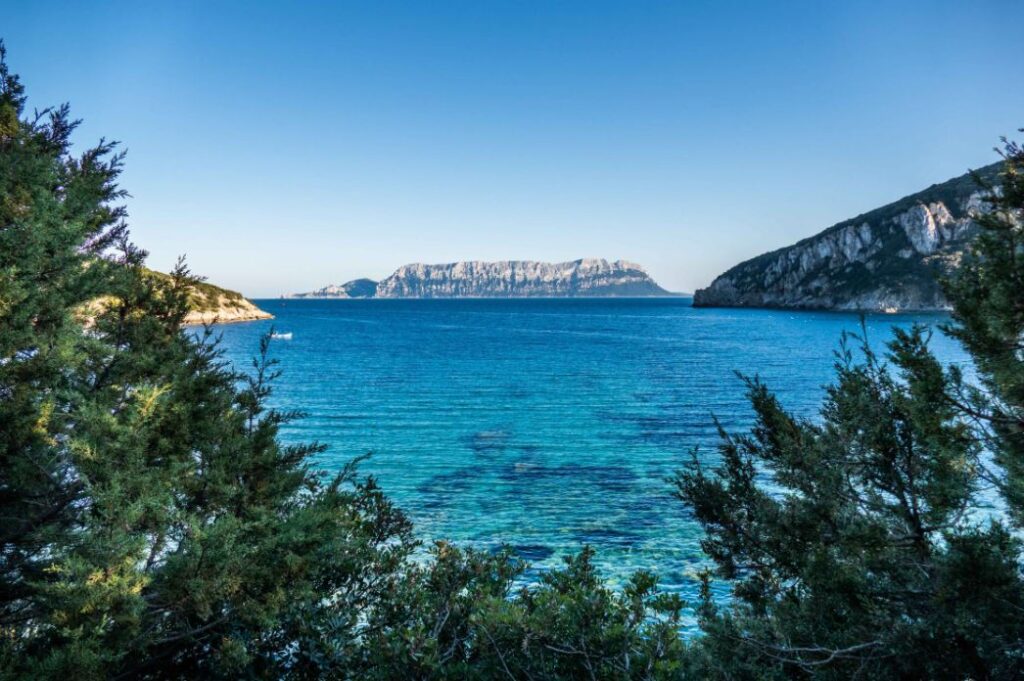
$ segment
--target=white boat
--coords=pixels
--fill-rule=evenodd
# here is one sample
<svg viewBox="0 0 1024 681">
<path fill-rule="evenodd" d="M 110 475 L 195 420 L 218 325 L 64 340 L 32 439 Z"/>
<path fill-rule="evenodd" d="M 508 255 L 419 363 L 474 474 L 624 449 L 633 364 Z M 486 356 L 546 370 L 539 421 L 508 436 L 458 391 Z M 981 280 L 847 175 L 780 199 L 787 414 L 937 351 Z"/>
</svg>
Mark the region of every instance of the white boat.
<svg viewBox="0 0 1024 681">
<path fill-rule="evenodd" d="M 271 338 L 278 340 L 291 340 L 293 336 L 293 332 L 279 333 L 271 333 Z"/>
</svg>

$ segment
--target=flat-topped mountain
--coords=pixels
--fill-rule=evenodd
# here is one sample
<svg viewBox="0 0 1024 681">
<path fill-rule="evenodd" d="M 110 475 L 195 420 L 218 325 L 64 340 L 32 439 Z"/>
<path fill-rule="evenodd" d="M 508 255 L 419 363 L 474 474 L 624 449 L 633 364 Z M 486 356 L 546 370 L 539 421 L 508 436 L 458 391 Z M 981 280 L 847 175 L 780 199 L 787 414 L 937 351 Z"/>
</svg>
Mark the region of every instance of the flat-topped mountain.
<svg viewBox="0 0 1024 681">
<path fill-rule="evenodd" d="M 947 308 L 938 279 L 957 266 L 965 248 L 978 230 L 970 215 L 986 209 L 982 190 L 968 173 L 828 228 L 817 235 L 737 265 L 715 279 L 710 286 L 695 293 L 694 307 L 763 307 L 858 310 L 934 310 Z M 996 163 L 978 171 L 987 181 L 994 181 L 1003 163 Z"/>
<path fill-rule="evenodd" d="M 375 284 L 370 294 L 370 280 L 359 280 L 338 286 L 329 286 L 312 293 L 298 294 L 292 297 L 344 298 L 363 297 L 388 298 L 511 298 L 534 297 L 637 297 L 674 295 L 658 285 L 640 265 L 621 260 L 612 262 L 602 259 L 581 259 L 562 263 L 547 263 L 531 261 L 506 261 L 492 262 L 470 261 L 434 265 L 414 264 L 402 266 L 390 276 Z"/>
<path fill-rule="evenodd" d="M 473 261 L 436 265 L 411 264 L 403 266 L 378 284 L 376 296 L 383 298 L 529 297 L 653 296 L 670 295 L 667 291 L 656 284 L 640 265 L 620 260 L 611 263 L 603 259 L 581 259 L 569 262 L 551 263 L 528 261 L 510 261 L 488 262 Z"/>
</svg>

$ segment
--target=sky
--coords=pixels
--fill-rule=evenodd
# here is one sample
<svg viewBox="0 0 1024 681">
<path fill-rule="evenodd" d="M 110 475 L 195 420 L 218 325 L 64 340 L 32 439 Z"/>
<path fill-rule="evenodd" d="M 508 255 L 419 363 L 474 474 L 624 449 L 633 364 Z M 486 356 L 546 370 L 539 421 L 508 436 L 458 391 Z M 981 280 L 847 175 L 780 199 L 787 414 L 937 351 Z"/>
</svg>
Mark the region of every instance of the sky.
<svg viewBox="0 0 1024 681">
<path fill-rule="evenodd" d="M 797 241 L 835 223 L 997 159 L 992 147 L 1024 125 L 1024 4 L 1018 0 L 958 2 L 692 2 L 516 1 L 311 3 L 249 2 L 11 2 L 0 26 L 12 70 L 22 75 L 32 108 L 68 102 L 82 123 L 75 138 L 79 151 L 103 137 L 120 141 L 129 154 L 123 175 L 133 235 L 154 268 L 168 270 L 179 255 L 208 280 L 258 298 L 309 290 L 359 277 L 383 278 L 403 263 L 506 259 L 560 261 L 592 256 L 640 262 L 667 289 L 691 292 L 741 260 Z"/>
</svg>

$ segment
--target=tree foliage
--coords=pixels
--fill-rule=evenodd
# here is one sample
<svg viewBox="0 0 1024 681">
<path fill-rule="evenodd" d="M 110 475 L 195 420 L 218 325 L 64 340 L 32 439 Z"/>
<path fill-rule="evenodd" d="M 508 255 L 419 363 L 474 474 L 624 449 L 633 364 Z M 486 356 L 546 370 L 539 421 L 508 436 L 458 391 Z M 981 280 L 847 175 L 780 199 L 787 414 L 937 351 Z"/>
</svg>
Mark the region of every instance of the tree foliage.
<svg viewBox="0 0 1024 681">
<path fill-rule="evenodd" d="M 993 457 L 994 468 L 984 469 L 985 479 L 1000 490 L 1017 529 L 1024 523 L 1024 151 L 1019 144 L 1003 139 L 1003 170 L 995 186 L 978 177 L 979 184 L 986 188 L 990 210 L 976 217 L 981 230 L 957 275 L 946 284 L 947 293 L 954 304 L 952 320 L 945 328 L 949 334 L 960 341 L 972 357 L 980 385 L 966 387 L 958 374 L 953 397 L 959 412 L 974 425 L 974 431 Z"/>
<path fill-rule="evenodd" d="M 181 266 L 168 279 L 145 276 L 143 253 L 128 243 L 122 192 L 116 184 L 123 157 L 107 141 L 74 157 L 68 139 L 75 126 L 66 106 L 25 117 L 23 87 L 0 60 L 0 429 L 3 435 L 0 476 L 0 675 L 20 677 L 169 677 L 250 674 L 272 677 L 352 654 L 361 610 L 388 596 L 413 545 L 410 525 L 370 481 L 357 480 L 353 467 L 328 480 L 308 466 L 319 445 L 283 446 L 277 437 L 279 427 L 295 415 L 265 408 L 274 369 L 264 346 L 249 375 L 228 369 L 210 335 L 181 333 L 188 292 L 196 280 Z"/>
<path fill-rule="evenodd" d="M 975 363 L 979 385 L 972 385 L 958 366 L 944 369 L 929 349 L 926 329 L 897 330 L 884 358 L 875 355 L 863 335 L 847 337 L 838 355 L 835 383 L 829 388 L 818 420 L 793 418 L 758 378 L 746 381 L 757 424 L 747 435 L 721 432 L 720 463 L 708 472 L 697 462 L 676 476 L 676 489 L 708 534 L 702 545 L 721 576 L 735 581 L 732 605 L 703 604 L 701 655 L 707 674 L 721 677 L 908 678 L 1017 678 L 1024 675 L 1024 587 L 1019 529 L 1024 512 L 1024 277 L 1024 152 L 1007 142 L 997 188 L 989 188 L 990 211 L 976 217 L 981 231 L 961 268 L 945 286 L 954 310 L 948 332 L 963 343 Z"/>
</svg>

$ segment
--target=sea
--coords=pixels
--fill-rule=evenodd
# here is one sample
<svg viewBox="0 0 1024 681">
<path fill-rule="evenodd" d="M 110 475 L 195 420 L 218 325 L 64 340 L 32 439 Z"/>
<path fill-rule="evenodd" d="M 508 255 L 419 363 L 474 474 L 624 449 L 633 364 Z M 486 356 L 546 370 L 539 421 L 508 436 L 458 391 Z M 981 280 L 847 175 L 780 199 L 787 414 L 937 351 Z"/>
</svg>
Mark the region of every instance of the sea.
<svg viewBox="0 0 1024 681">
<path fill-rule="evenodd" d="M 674 497 L 669 477 L 699 461 L 712 468 L 718 459 L 716 419 L 728 432 L 743 432 L 753 421 L 740 374 L 761 377 L 797 417 L 817 419 L 825 388 L 834 378 L 835 353 L 843 332 L 866 333 L 871 346 L 883 352 L 894 327 L 941 324 L 943 314 L 880 314 L 863 317 L 853 313 L 694 308 L 686 297 L 648 299 L 256 300 L 275 320 L 216 326 L 225 356 L 243 371 L 257 352 L 261 336 L 273 330 L 286 337 L 270 341 L 271 355 L 281 363 L 271 405 L 306 413 L 282 431 L 287 442 L 319 441 L 329 446 L 315 465 L 330 472 L 365 454 L 359 471 L 376 477 L 383 490 L 410 516 L 425 547 L 440 539 L 491 552 L 507 546 L 531 565 L 527 578 L 553 568 L 588 544 L 596 550 L 595 562 L 610 586 L 619 587 L 638 568 L 658 574 L 661 588 L 692 598 L 697 593 L 699 572 L 708 564 L 700 546 L 702 531 L 685 505 Z M 936 330 L 931 346 L 945 363 L 966 363 L 963 349 Z"/>
</svg>

